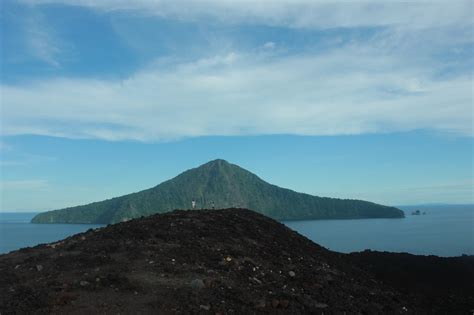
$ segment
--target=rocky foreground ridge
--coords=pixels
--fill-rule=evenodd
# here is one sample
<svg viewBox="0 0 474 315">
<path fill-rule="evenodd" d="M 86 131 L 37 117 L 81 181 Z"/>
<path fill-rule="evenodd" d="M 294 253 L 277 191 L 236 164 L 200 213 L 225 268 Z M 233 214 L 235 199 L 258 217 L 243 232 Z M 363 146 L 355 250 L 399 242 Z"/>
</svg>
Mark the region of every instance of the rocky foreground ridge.
<svg viewBox="0 0 474 315">
<path fill-rule="evenodd" d="M 474 257 L 444 258 L 371 252 L 365 252 L 349 255 L 332 252 L 316 244 L 276 221 L 249 210 L 241 209 L 221 210 L 181 211 L 155 215 L 81 233 L 58 242 L 23 249 L 0 256 L 0 313 L 54 313 L 83 314 L 88 313 L 127 314 L 159 313 L 204 314 L 252 314 L 257 313 L 296 314 L 355 314 L 466 313 L 474 308 Z"/>
</svg>

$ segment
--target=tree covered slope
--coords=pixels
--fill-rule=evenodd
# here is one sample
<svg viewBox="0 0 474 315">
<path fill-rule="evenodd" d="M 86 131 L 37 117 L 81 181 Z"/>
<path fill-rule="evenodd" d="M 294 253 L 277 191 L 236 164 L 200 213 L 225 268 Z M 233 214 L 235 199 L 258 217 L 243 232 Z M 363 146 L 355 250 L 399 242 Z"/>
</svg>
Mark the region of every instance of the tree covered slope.
<svg viewBox="0 0 474 315">
<path fill-rule="evenodd" d="M 254 174 L 235 165 L 222 160 L 214 160 L 196 168 L 188 170 L 174 178 L 149 189 L 100 202 L 41 213 L 32 219 L 32 223 L 114 223 L 143 216 L 171 211 L 175 209 L 191 209 L 191 201 L 196 200 L 196 208 L 219 208 L 239 207 L 248 208 L 278 220 L 331 219 L 368 218 L 400 218 L 404 216 L 404 212 L 396 208 L 380 205 L 366 201 L 318 197 L 289 190 L 267 183 Z"/>
</svg>

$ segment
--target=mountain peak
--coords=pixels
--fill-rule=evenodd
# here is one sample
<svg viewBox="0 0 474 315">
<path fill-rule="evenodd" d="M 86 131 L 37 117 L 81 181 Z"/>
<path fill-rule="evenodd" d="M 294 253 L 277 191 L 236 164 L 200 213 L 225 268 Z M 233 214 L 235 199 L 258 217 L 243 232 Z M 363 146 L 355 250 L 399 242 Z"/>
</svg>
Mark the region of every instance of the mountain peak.
<svg viewBox="0 0 474 315">
<path fill-rule="evenodd" d="M 225 166 L 229 166 L 234 165 L 223 159 L 214 159 L 216 160 L 212 160 L 200 166 L 219 166 L 217 167 Z"/>
<path fill-rule="evenodd" d="M 230 164 L 229 162 L 223 159 L 214 159 L 216 160 L 212 160 L 207 163 L 211 164 Z"/>
<path fill-rule="evenodd" d="M 245 173 L 252 174 L 236 165 L 228 162 L 228 161 L 221 159 L 215 159 L 199 166 L 193 169 L 188 172 L 184 172 L 188 175 L 194 176 L 203 177 L 211 176 L 209 177 L 229 177 L 229 180 L 235 179 L 236 175 L 238 177 L 240 174 Z"/>
<path fill-rule="evenodd" d="M 204 209 L 247 208 L 279 220 L 292 219 L 297 220 L 314 219 L 393 218 L 404 217 L 403 212 L 398 209 L 358 200 L 344 200 L 332 198 L 325 198 L 299 193 L 270 184 L 261 179 L 256 175 L 238 166 L 221 159 L 215 159 L 195 168 L 186 171 L 175 177 L 152 188 L 139 192 L 91 204 L 42 213 L 33 218 L 33 222 L 38 223 L 109 223 L 118 222 L 156 213 L 162 213 L 178 209 Z"/>
</svg>

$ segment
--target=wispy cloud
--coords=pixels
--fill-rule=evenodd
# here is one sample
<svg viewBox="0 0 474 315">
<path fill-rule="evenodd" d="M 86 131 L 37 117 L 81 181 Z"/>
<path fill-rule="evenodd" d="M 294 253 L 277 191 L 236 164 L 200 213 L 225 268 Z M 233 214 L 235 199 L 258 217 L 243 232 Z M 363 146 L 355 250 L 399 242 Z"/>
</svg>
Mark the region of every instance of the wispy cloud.
<svg viewBox="0 0 474 315">
<path fill-rule="evenodd" d="M 61 68 L 60 58 L 64 51 L 65 45 L 64 39 L 60 38 L 56 29 L 51 25 L 49 20 L 42 11 L 29 6 L 19 8 L 14 6 L 10 3 L 6 3 L 4 9 L 2 23 L 4 34 L 8 39 L 3 49 L 8 49 L 13 46 L 17 52 L 9 51 L 2 62 L 19 63 L 29 60 L 42 63 L 54 68 Z"/>
<path fill-rule="evenodd" d="M 354 198 L 360 198 L 370 200 L 377 202 L 388 203 L 393 205 L 408 204 L 414 204 L 440 202 L 459 203 L 460 200 L 467 203 L 474 203 L 474 183 L 471 179 L 462 181 L 443 183 L 435 185 L 423 186 L 401 187 L 390 187 L 383 190 L 375 191 L 368 193 L 354 193 Z"/>
<path fill-rule="evenodd" d="M 57 158 L 48 156 L 37 155 L 31 154 L 20 154 L 22 155 L 17 155 L 15 159 L 0 159 L 0 166 L 4 167 L 17 166 L 25 166 L 41 164 L 51 162 L 53 162 L 57 160 Z"/>
<path fill-rule="evenodd" d="M 473 136 L 473 114 L 472 73 L 468 69 L 472 58 L 464 50 L 472 44 L 472 2 L 385 2 L 271 1 L 152 1 L 24 0 L 31 5 L 55 3 L 84 6 L 109 12 L 123 10 L 178 19 L 196 21 L 205 16 L 212 17 L 222 23 L 252 23 L 297 28 L 355 28 L 364 26 L 377 27 L 379 31 L 363 41 L 344 41 L 327 50 L 305 49 L 297 53 L 279 53 L 280 44 L 264 39 L 253 51 L 234 47 L 192 60 L 181 61 L 169 56 L 143 68 L 121 81 L 89 79 L 78 79 L 71 77 L 48 79 L 23 85 L 2 85 L 3 103 L 3 135 L 33 134 L 75 138 L 96 138 L 110 140 L 132 139 L 150 141 L 212 135 L 260 135 L 271 134 L 326 135 L 408 131 L 422 129 Z M 41 43 L 38 50 L 54 65 L 55 46 L 41 50 Z M 464 56 L 457 58 L 451 49 L 457 49 Z M 49 42 L 37 33 L 38 43 Z"/>
<path fill-rule="evenodd" d="M 30 19 L 27 23 L 26 28 L 26 39 L 30 54 L 51 66 L 56 67 L 60 66 L 57 56 L 61 53 L 57 39 L 55 39 L 52 31 L 48 29 L 46 25 L 40 21 L 38 17 L 35 17 Z"/>
<path fill-rule="evenodd" d="M 26 86 L 1 86 L 4 97 L 4 124 L 3 131 L 6 135 L 35 134 L 82 138 L 155 140 L 208 135 L 273 134 L 324 135 L 403 131 L 426 129 L 472 135 L 472 81 L 470 75 L 462 75 L 446 80 L 435 77 L 431 69 L 404 62 L 395 56 L 379 55 L 380 50 L 349 46 L 323 54 L 270 58 L 260 55 L 232 53 L 166 67 L 145 69 L 122 81 L 63 79 L 46 80 Z"/>
<path fill-rule="evenodd" d="M 57 37 L 53 28 L 51 28 L 40 13 L 35 11 L 32 14 L 28 16 L 24 22 L 24 28 L 26 44 L 28 48 L 28 53 L 37 59 L 53 67 L 61 67 L 57 57 L 62 53 L 60 41 Z"/>
<path fill-rule="evenodd" d="M 456 1 L 448 3 L 442 0 L 426 1 L 365 1 L 293 0 L 261 1 L 247 0 L 186 0 L 180 1 L 168 0 L 154 1 L 104 0 L 93 1 L 87 0 L 21 0 L 29 4 L 46 4 L 57 3 L 87 7 L 110 12 L 121 10 L 139 12 L 146 15 L 154 15 L 187 20 L 196 20 L 202 18 L 210 18 L 227 23 L 253 23 L 302 28 L 360 27 L 369 26 L 395 26 L 407 28 L 420 28 L 465 23 L 472 23 L 472 1 Z"/>
<path fill-rule="evenodd" d="M 47 180 L 37 179 L 29 179 L 27 180 L 1 180 L 0 183 L 0 190 L 2 193 L 6 193 L 8 191 L 18 190 L 23 191 L 35 190 L 44 189 L 49 187 L 49 184 Z"/>
</svg>

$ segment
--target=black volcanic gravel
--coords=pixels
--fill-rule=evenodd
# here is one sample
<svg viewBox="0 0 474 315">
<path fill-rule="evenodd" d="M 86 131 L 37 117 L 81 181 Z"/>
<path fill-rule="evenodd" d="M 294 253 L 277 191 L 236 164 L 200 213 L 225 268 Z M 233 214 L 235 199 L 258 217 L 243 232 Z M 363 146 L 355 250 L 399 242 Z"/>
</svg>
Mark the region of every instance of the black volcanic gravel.
<svg viewBox="0 0 474 315">
<path fill-rule="evenodd" d="M 0 256 L 0 313 L 56 313 L 79 314 L 90 313 L 127 314 L 165 313 L 198 314 L 252 314 L 256 313 L 327 314 L 354 314 L 465 313 L 474 308 L 471 286 L 474 265 L 472 257 L 462 257 L 455 261 L 444 258 L 370 252 L 347 255 L 328 251 L 274 220 L 246 209 L 227 209 L 223 210 L 177 211 L 117 224 L 75 235 L 59 242 L 23 249 Z M 429 282 L 430 290 L 418 289 L 431 277 L 440 279 Z M 453 290 L 443 290 L 447 282 Z M 443 273 L 450 275 L 447 280 Z"/>
</svg>

